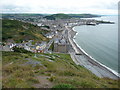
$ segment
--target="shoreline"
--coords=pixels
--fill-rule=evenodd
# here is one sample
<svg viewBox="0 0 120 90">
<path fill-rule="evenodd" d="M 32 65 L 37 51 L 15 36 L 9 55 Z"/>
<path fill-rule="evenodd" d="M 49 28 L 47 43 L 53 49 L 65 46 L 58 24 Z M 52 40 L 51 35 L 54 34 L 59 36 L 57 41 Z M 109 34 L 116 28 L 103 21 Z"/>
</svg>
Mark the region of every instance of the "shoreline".
<svg viewBox="0 0 120 90">
<path fill-rule="evenodd" d="M 72 35 L 68 38 L 71 39 L 71 44 L 73 44 L 73 46 L 72 46 L 75 51 L 74 47 L 75 48 L 77 49 L 77 52 L 81 53 L 83 55 L 76 55 L 76 51 L 74 53 L 70 54 L 72 59 L 75 59 L 73 61 L 78 65 L 82 65 L 83 66 L 89 70 L 97 76 L 103 78 L 101 77 L 105 77 L 113 79 L 119 79 L 120 77 L 119 73 L 118 73 L 110 68 L 101 63 L 96 60 L 91 56 L 84 51 L 75 41 L 74 39 L 77 33 L 74 29 L 75 26 L 71 27 L 68 29 L 71 31 L 68 33 Z M 82 57 L 83 60 L 81 60 Z"/>
<path fill-rule="evenodd" d="M 74 39 L 78 33 L 77 32 L 75 36 L 74 34 L 73 40 L 74 42 L 80 50 L 86 54 L 89 58 L 93 59 L 93 60 L 107 69 L 111 71 L 111 72 L 119 77 L 120 77 L 119 73 L 116 71 L 101 63 L 95 59 L 86 52 L 84 51 L 85 50 L 81 48 L 81 45 L 80 47 Z M 74 29 L 74 27 L 71 29 L 76 32 Z"/>
</svg>

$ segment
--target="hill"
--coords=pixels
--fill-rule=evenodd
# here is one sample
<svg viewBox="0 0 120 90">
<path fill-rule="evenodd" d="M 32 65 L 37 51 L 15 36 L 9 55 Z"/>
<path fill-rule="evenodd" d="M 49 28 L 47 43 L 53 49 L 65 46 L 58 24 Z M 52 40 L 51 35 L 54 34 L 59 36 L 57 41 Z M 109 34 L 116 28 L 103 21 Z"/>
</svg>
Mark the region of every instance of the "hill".
<svg viewBox="0 0 120 90">
<path fill-rule="evenodd" d="M 76 65 L 72 60 L 69 54 L 60 54 L 56 53 L 48 54 L 36 54 L 37 57 L 35 57 L 35 54 L 31 53 L 26 53 L 8 52 L 3 52 L 2 55 L 3 60 L 2 61 L 2 67 L 3 71 L 2 73 L 3 77 L 2 78 L 3 80 L 2 85 L 3 83 L 3 88 L 50 88 L 56 85 L 62 84 L 62 86 L 66 86 L 65 85 L 69 86 L 71 85 L 76 88 L 118 88 L 118 80 L 114 80 L 106 78 L 100 78 L 96 76 L 86 69 L 84 67 Z"/>
<path fill-rule="evenodd" d="M 60 19 L 64 19 L 77 18 L 87 18 L 100 17 L 100 15 L 90 14 L 64 14 L 60 13 L 62 14 L 56 14 L 45 16 L 44 18 L 51 20 Z"/>
<path fill-rule="evenodd" d="M 26 13 L 22 14 L 18 13 L 19 14 L 2 14 L 2 18 L 6 19 L 16 17 L 14 18 L 19 18 L 32 17 L 36 17 L 43 16 L 45 15 L 39 14 L 26 14 L 28 13 L 24 14 Z"/>
<path fill-rule="evenodd" d="M 96 17 L 100 17 L 100 15 L 90 14 L 68 14 L 69 16 L 77 18 L 91 18 Z"/>
<path fill-rule="evenodd" d="M 31 40 L 29 39 L 34 40 L 39 41 L 37 40 L 42 41 L 40 40 L 46 41 L 47 39 L 47 38 L 43 36 L 43 35 L 47 33 L 49 31 L 43 30 L 39 27 L 38 26 L 27 23 L 21 22 L 22 21 L 12 20 L 11 20 L 6 19 L 2 20 L 2 40 L 5 41 L 9 39 L 13 39 L 14 41 L 19 42 L 25 40 Z"/>
<path fill-rule="evenodd" d="M 65 14 L 59 13 L 61 14 L 55 14 L 43 17 L 51 20 L 60 19 L 68 19 L 72 18 L 72 17 L 66 14 Z"/>
</svg>

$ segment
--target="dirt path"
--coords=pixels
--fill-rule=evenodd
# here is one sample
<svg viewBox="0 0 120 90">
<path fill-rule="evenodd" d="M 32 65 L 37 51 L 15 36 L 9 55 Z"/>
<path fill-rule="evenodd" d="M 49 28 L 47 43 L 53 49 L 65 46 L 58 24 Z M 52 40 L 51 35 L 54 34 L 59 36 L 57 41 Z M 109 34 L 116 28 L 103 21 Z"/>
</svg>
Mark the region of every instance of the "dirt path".
<svg viewBox="0 0 120 90">
<path fill-rule="evenodd" d="M 37 76 L 37 80 L 38 79 L 40 83 L 32 85 L 36 88 L 51 88 L 53 85 L 53 83 L 48 80 L 49 76 Z"/>
</svg>

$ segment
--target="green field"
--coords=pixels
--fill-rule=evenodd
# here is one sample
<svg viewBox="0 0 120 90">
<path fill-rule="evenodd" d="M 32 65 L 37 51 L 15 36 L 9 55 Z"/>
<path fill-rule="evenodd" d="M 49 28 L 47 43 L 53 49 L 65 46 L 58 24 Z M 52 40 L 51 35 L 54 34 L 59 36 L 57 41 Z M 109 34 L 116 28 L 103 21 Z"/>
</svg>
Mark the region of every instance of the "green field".
<svg viewBox="0 0 120 90">
<path fill-rule="evenodd" d="M 36 55 L 32 53 L 26 54 L 28 53 L 7 52 L 3 52 L 2 62 L 3 62 L 3 84 L 3 88 L 41 88 L 45 87 L 48 88 L 55 87 L 59 87 L 59 88 L 64 86 L 66 87 L 85 88 L 118 88 L 118 82 L 119 81 L 106 78 L 100 78 L 96 76 L 82 66 L 77 66 L 72 60 L 69 54 L 55 54 L 57 53 L 49 54 L 36 54 L 37 57 L 34 56 Z M 59 86 L 54 86 L 57 85 Z"/>
</svg>

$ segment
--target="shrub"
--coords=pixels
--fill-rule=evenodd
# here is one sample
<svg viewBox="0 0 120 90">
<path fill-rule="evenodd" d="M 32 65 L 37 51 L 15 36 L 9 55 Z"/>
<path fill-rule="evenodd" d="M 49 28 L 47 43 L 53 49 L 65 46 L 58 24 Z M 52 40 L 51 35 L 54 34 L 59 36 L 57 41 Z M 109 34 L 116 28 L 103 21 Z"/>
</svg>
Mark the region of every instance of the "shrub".
<svg viewBox="0 0 120 90">
<path fill-rule="evenodd" d="M 52 90 L 53 90 L 57 88 L 62 88 L 62 90 L 65 89 L 66 90 L 71 89 L 69 90 L 75 90 L 74 86 L 73 86 L 69 84 L 59 84 L 54 86 L 53 85 Z M 68 88 L 69 89 L 67 89 L 67 88 Z"/>
<path fill-rule="evenodd" d="M 84 88 L 95 88 L 97 86 L 95 84 L 91 82 L 84 81 L 79 84 Z"/>
<path fill-rule="evenodd" d="M 25 35 L 25 32 L 19 32 L 20 35 Z"/>
<path fill-rule="evenodd" d="M 49 81 L 53 82 L 55 80 L 55 76 L 51 76 L 49 79 Z"/>
<path fill-rule="evenodd" d="M 39 80 L 36 79 L 32 77 L 29 77 L 28 80 L 29 82 L 34 83 L 39 83 Z"/>
</svg>

